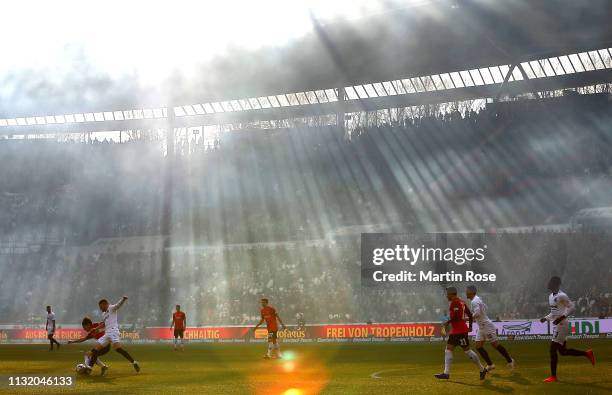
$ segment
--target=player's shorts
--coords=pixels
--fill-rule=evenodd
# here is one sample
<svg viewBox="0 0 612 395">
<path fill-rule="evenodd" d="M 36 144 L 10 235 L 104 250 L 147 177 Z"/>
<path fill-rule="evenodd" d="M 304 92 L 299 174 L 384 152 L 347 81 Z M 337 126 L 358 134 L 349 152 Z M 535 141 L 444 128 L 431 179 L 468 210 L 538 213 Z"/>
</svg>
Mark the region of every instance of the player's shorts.
<svg viewBox="0 0 612 395">
<path fill-rule="evenodd" d="M 268 330 L 268 340 L 276 340 L 277 338 L 277 330 L 271 331 L 272 330 Z"/>
<path fill-rule="evenodd" d="M 464 333 L 460 334 L 450 334 L 447 341 L 447 344 L 454 346 L 459 346 L 464 347 L 469 346 L 469 337 L 467 333 Z"/>
<path fill-rule="evenodd" d="M 553 335 L 551 341 L 559 344 L 562 345 L 566 342 L 566 339 L 569 333 L 569 326 L 566 319 L 559 324 L 555 325 L 553 325 Z"/>
<path fill-rule="evenodd" d="M 104 347 L 110 344 L 119 343 L 120 341 L 120 333 L 118 332 L 105 332 L 104 336 L 97 340 L 98 344 Z"/>
<path fill-rule="evenodd" d="M 494 325 L 492 323 L 481 326 L 479 325 L 477 334 L 475 338 L 477 342 L 481 341 L 496 342 L 498 339 L 497 335 L 497 331 Z"/>
<path fill-rule="evenodd" d="M 182 339 L 184 336 L 185 329 L 180 329 L 174 328 L 174 337 L 176 338 L 180 337 Z"/>
</svg>

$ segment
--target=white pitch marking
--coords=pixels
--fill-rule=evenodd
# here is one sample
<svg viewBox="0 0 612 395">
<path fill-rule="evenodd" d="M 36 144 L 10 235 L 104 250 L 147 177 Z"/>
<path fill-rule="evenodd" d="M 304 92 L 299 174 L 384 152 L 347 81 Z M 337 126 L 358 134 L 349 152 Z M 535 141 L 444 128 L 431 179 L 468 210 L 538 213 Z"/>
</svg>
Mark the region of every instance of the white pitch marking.
<svg viewBox="0 0 612 395">
<path fill-rule="evenodd" d="M 407 367 L 405 368 L 401 368 L 384 370 L 372 373 L 370 376 L 371 378 L 376 379 L 381 379 L 380 374 L 398 371 L 415 370 L 420 369 L 417 367 Z"/>
<path fill-rule="evenodd" d="M 386 373 L 399 371 L 416 370 L 421 369 L 417 367 L 406 367 L 404 368 L 400 368 L 384 370 L 375 372 L 370 374 L 370 378 L 375 379 L 382 379 L 381 374 Z M 504 372 L 511 373 L 516 373 L 520 372 L 518 367 L 513 370 L 507 369 L 499 369 L 496 373 Z M 523 367 L 525 368 L 520 368 L 520 370 L 541 370 L 543 367 Z"/>
</svg>

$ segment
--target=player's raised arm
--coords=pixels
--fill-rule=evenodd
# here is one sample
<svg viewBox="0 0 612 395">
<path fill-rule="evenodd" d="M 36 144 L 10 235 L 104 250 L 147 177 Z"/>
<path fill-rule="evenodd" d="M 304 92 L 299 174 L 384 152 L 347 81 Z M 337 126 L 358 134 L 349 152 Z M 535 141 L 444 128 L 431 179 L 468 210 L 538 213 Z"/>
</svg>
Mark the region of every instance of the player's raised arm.
<svg viewBox="0 0 612 395">
<path fill-rule="evenodd" d="M 114 305 L 112 307 L 112 311 L 116 311 L 120 308 L 122 307 L 122 306 L 128 298 L 127 296 L 123 296 L 121 300 Z"/>
</svg>

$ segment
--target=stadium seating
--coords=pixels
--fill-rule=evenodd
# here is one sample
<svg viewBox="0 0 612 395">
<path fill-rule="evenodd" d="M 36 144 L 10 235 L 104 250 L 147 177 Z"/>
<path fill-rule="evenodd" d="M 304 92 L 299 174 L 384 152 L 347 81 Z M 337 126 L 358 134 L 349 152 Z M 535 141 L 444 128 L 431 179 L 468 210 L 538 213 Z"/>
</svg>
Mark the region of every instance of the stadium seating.
<svg viewBox="0 0 612 395">
<path fill-rule="evenodd" d="M 609 192 L 611 187 L 612 109 L 605 94 L 491 104 L 479 112 L 431 114 L 398 122 L 354 128 L 344 135 L 335 126 L 225 133 L 211 146 L 196 140 L 182 140 L 176 144 L 177 156 L 172 162 L 164 154 L 160 140 L 135 140 L 125 143 L 95 142 L 91 144 L 45 140 L 0 140 L 0 154 L 5 165 L 0 169 L 0 264 L 15 284 L 37 272 L 40 283 L 33 287 L 30 300 L 13 300 L 7 288 L 0 290 L 1 321 L 23 321 L 24 311 L 36 318 L 49 287 L 74 287 L 93 296 L 91 301 L 66 299 L 57 312 L 65 311 L 75 323 L 78 313 L 93 313 L 96 298 L 134 289 L 140 312 L 136 324 L 165 324 L 157 293 L 163 245 L 162 221 L 165 204 L 171 202 L 170 230 L 172 246 L 201 246 L 195 251 L 172 251 L 172 296 L 187 308 L 199 306 L 192 322 L 202 324 L 239 324 L 255 320 L 257 295 L 268 294 L 280 302 L 288 322 L 300 312 L 308 322 L 420 321 L 441 319 L 445 303 L 436 292 L 402 296 L 391 291 L 359 291 L 357 240 L 350 235 L 334 238 L 337 230 L 382 223 L 399 224 L 405 231 L 451 231 L 567 223 L 579 209 L 612 205 Z M 569 265 L 566 274 L 573 278 L 568 290 L 578 302 L 582 315 L 610 314 L 612 296 L 601 292 L 612 279 L 596 255 L 590 256 L 586 273 L 574 276 Z M 489 302 L 492 311 L 503 311 L 503 318 L 534 317 L 546 308 L 523 301 L 546 298 L 533 294 L 551 273 L 539 272 L 534 265 L 530 288 L 521 290 L 521 284 L 508 284 L 508 293 L 500 292 Z M 508 253 L 517 265 L 535 261 Z M 164 173 L 170 171 L 171 190 L 164 183 Z M 104 287 L 111 275 L 115 289 Z M 314 297 L 322 303 L 304 303 Z M 611 248 L 602 241 L 596 248 Z M 526 245 L 531 238 L 531 232 L 525 234 Z M 198 286 L 189 279 L 201 278 Z"/>
</svg>

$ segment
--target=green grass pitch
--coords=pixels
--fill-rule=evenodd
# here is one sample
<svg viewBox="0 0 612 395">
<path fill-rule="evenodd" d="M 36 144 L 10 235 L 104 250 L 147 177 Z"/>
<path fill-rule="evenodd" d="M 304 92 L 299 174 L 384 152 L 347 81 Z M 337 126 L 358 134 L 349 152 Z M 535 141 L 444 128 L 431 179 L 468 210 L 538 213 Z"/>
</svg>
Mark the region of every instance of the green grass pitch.
<svg viewBox="0 0 612 395">
<path fill-rule="evenodd" d="M 591 394 L 612 393 L 612 341 L 602 339 L 570 341 L 572 347 L 594 349 L 597 360 L 595 368 L 583 357 L 560 357 L 559 374 L 560 382 L 548 384 L 541 381 L 549 374 L 548 341 L 506 342 L 506 346 L 517 361 L 517 368 L 513 373 L 507 370 L 500 355 L 487 346 L 497 368 L 485 381 L 479 381 L 476 368 L 460 350 L 456 350 L 450 382 L 439 382 L 432 375 L 442 370 L 444 344 L 440 342 L 433 343 L 309 344 L 283 344 L 283 351 L 286 357 L 282 360 L 263 360 L 265 344 L 188 344 L 184 352 L 175 352 L 170 345 L 125 345 L 141 364 L 143 370 L 137 375 L 129 363 L 113 350 L 102 359 L 111 367 L 106 377 L 100 377 L 98 368 L 88 377 L 78 377 L 76 387 L 61 389 L 0 389 L 0 393 L 23 394 L 31 393 L 114 394 L 275 394 L 302 395 L 319 393 L 328 394 L 476 394 L 487 393 L 510 394 Z M 91 347 L 83 345 L 65 345 L 57 352 L 49 352 L 46 345 L 0 345 L 0 374 L 72 375 L 74 366 L 82 361 L 82 352 Z"/>
</svg>

